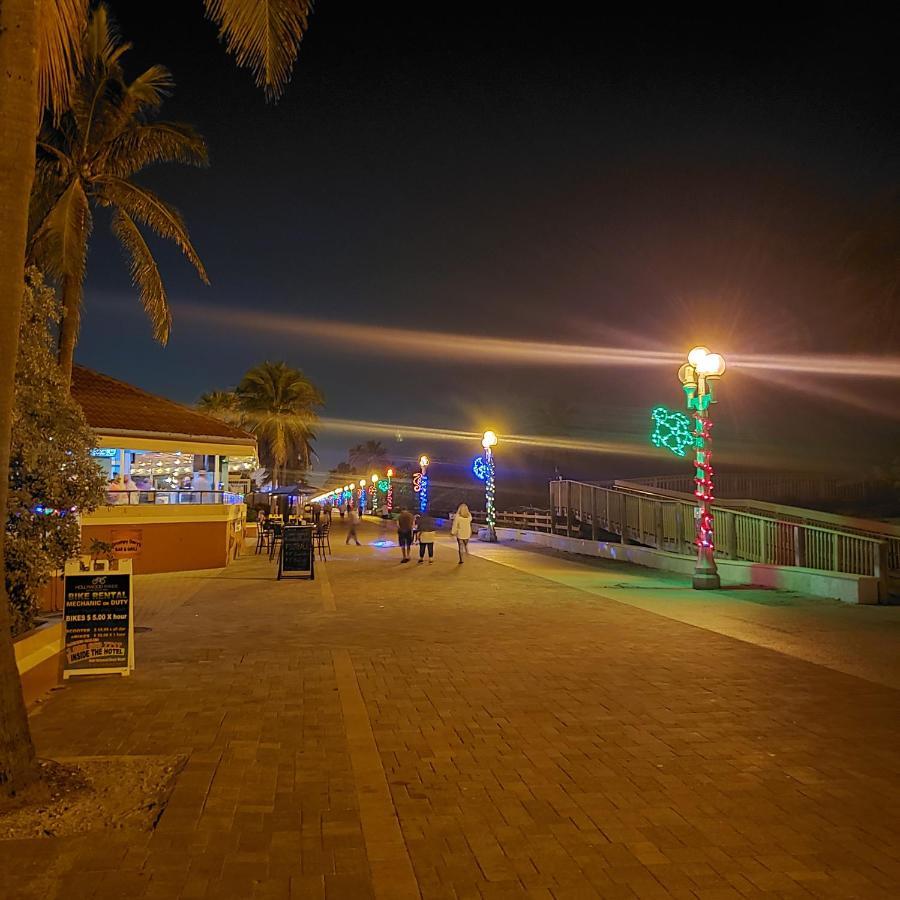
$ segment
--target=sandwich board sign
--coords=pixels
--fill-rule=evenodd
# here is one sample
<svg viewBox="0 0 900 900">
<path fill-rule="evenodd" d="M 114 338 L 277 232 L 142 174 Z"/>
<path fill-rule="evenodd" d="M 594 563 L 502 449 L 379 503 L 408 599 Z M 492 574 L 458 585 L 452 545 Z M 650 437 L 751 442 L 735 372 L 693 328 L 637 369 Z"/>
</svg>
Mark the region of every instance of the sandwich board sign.
<svg viewBox="0 0 900 900">
<path fill-rule="evenodd" d="M 117 568 L 112 569 L 107 561 L 77 561 L 66 563 L 64 579 L 63 624 L 63 679 L 76 675 L 113 674 L 129 675 L 134 666 L 134 628 L 132 598 L 132 564 L 130 560 L 119 560 Z"/>
<path fill-rule="evenodd" d="M 281 551 L 279 556 L 278 579 L 285 577 L 303 577 L 314 580 L 313 526 L 284 526 L 282 536 Z"/>
</svg>

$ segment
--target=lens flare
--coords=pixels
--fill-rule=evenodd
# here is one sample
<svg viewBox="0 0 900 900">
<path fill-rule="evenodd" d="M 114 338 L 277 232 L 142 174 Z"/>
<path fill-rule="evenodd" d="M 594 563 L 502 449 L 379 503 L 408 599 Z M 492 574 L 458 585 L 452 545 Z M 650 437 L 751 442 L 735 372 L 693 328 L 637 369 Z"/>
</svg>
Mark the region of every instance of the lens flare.
<svg viewBox="0 0 900 900">
<path fill-rule="evenodd" d="M 678 366 L 684 358 L 682 353 L 662 350 L 542 342 L 394 328 L 381 326 L 313 319 L 253 311 L 214 309 L 202 305 L 186 304 L 178 306 L 179 317 L 232 327 L 279 335 L 297 335 L 344 347 L 353 346 L 373 356 L 382 356 L 477 361 L 485 365 L 580 366 Z M 900 357 L 830 354 L 745 354 L 726 352 L 730 368 L 803 373 L 836 377 L 900 378 Z"/>
</svg>

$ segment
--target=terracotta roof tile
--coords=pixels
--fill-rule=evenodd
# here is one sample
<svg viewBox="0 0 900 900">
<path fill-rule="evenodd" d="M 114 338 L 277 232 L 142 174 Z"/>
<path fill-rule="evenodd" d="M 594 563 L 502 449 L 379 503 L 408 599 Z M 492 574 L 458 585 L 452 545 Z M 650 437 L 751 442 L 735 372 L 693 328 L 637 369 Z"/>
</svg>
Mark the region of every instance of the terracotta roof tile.
<svg viewBox="0 0 900 900">
<path fill-rule="evenodd" d="M 254 437 L 241 429 L 215 418 L 164 398 L 149 393 L 127 383 L 77 365 L 73 367 L 72 395 L 82 407 L 89 424 L 94 430 L 102 433 L 106 430 L 129 431 L 150 435 L 157 434 L 172 434 L 194 437 L 201 436 L 255 441 Z"/>
</svg>

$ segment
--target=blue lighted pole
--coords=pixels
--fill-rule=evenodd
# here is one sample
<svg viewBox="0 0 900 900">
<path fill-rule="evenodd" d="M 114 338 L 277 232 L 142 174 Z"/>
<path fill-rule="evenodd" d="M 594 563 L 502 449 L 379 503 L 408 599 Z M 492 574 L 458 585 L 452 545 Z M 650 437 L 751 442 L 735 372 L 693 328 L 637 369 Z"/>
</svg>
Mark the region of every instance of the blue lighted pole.
<svg viewBox="0 0 900 900">
<path fill-rule="evenodd" d="M 488 541 L 497 542 L 496 529 L 495 490 L 495 467 L 492 449 L 498 442 L 496 434 L 489 430 L 484 433 L 482 441 L 486 469 L 485 478 L 485 499 L 486 521 L 488 532 Z"/>
<path fill-rule="evenodd" d="M 421 471 L 418 473 L 418 487 L 415 486 L 416 479 L 414 478 L 414 489 L 419 493 L 419 502 L 418 504 L 420 513 L 426 513 L 428 506 L 428 479 L 427 470 L 430 460 L 426 455 L 421 455 L 419 462 Z"/>
</svg>

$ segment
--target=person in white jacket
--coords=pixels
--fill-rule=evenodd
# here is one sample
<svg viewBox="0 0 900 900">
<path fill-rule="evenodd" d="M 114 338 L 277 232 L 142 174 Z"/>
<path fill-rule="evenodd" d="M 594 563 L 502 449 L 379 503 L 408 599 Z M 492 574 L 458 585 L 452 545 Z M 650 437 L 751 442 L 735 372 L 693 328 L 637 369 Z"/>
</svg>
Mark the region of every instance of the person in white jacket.
<svg viewBox="0 0 900 900">
<path fill-rule="evenodd" d="M 459 557 L 459 564 L 463 564 L 464 560 L 464 554 L 468 555 L 468 542 L 472 534 L 472 518 L 468 507 L 465 503 L 461 503 L 458 508 L 451 527 L 451 535 L 456 537 L 457 541 Z"/>
</svg>

